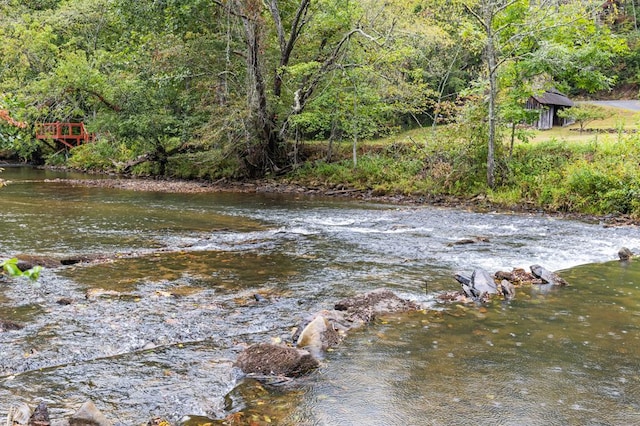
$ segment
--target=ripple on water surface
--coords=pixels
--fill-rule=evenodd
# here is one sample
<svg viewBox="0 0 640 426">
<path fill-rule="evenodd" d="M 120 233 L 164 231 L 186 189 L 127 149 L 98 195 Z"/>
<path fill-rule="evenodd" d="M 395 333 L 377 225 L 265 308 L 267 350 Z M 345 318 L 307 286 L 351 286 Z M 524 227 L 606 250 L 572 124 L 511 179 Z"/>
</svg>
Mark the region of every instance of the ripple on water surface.
<svg viewBox="0 0 640 426">
<path fill-rule="evenodd" d="M 106 253 L 107 262 L 45 271 L 37 287 L 19 279 L 0 284 L 0 317 L 24 324 L 23 330 L 0 333 L 0 415 L 14 402 L 46 397 L 58 417 L 73 411 L 91 397 L 110 418 L 126 424 L 140 424 L 156 413 L 176 420 L 192 414 L 190 425 L 218 421 L 223 416 L 275 424 L 421 424 L 427 418 L 434 424 L 639 424 L 640 381 L 637 376 L 640 308 L 640 276 L 636 262 L 577 265 L 613 259 L 621 245 L 640 252 L 640 238 L 636 229 L 610 228 L 536 216 L 485 214 L 419 207 L 394 206 L 263 195 L 179 194 L 148 194 L 123 191 L 68 188 L 61 183 L 28 182 L 3 189 L 2 217 L 10 219 L 16 233 L 0 237 L 0 252 L 60 255 Z M 227 396 L 237 377 L 230 364 L 245 345 L 255 342 L 287 340 L 298 321 L 346 296 L 384 286 L 415 299 L 430 301 L 435 291 L 456 289 L 452 274 L 482 266 L 491 271 L 536 263 L 557 271 L 572 284 L 569 288 L 521 290 L 512 304 L 451 307 L 441 312 L 421 312 L 385 318 L 353 333 L 324 359 L 320 371 L 290 386 L 272 388 L 247 380 Z M 457 245 L 458 240 L 475 240 L 473 244 Z"/>
</svg>

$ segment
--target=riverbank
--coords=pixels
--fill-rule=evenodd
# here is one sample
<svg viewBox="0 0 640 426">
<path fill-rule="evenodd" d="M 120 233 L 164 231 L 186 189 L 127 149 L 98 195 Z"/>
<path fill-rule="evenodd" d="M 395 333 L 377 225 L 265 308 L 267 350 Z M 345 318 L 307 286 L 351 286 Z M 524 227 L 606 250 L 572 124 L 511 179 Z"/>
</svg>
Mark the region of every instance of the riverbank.
<svg viewBox="0 0 640 426">
<path fill-rule="evenodd" d="M 415 196 L 395 194 L 381 194 L 371 190 L 361 190 L 338 185 L 332 187 L 324 186 L 311 187 L 272 179 L 233 181 L 222 179 L 215 182 L 161 179 L 151 179 L 124 177 L 110 179 L 55 179 L 77 186 L 111 188 L 135 191 L 177 193 L 203 193 L 224 192 L 285 194 L 324 197 L 340 198 L 372 202 L 412 205 L 428 205 L 438 207 L 461 209 L 477 212 L 493 212 L 543 215 L 577 220 L 609 226 L 640 226 L 640 220 L 629 215 L 621 214 L 595 215 L 547 210 L 525 203 L 506 205 L 492 202 L 484 195 L 467 198 L 438 195 L 423 195 Z"/>
</svg>

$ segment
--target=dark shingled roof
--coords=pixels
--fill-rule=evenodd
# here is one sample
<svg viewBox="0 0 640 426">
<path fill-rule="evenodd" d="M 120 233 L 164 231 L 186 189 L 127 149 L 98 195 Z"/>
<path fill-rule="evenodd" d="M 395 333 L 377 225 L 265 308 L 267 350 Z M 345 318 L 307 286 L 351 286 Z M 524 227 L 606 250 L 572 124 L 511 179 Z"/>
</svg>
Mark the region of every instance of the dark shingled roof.
<svg viewBox="0 0 640 426">
<path fill-rule="evenodd" d="M 546 105 L 554 105 L 570 107 L 574 106 L 574 103 L 567 97 L 561 93 L 555 90 L 551 89 L 546 91 L 542 95 L 533 96 L 533 98 L 541 104 Z"/>
</svg>

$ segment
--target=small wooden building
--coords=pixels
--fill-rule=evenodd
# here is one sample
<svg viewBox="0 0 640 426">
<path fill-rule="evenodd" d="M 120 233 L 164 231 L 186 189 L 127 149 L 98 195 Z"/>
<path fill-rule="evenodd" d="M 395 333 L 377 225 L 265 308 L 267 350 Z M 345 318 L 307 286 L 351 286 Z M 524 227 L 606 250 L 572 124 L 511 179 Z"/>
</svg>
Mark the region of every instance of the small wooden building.
<svg viewBox="0 0 640 426">
<path fill-rule="evenodd" d="M 544 130 L 551 129 L 554 125 L 564 126 L 572 124 L 574 121 L 570 119 L 565 119 L 558 117 L 557 112 L 565 108 L 574 106 L 574 103 L 566 96 L 554 89 L 550 89 L 539 95 L 532 96 L 526 103 L 526 109 L 539 110 L 539 117 L 533 124 L 537 129 Z"/>
</svg>

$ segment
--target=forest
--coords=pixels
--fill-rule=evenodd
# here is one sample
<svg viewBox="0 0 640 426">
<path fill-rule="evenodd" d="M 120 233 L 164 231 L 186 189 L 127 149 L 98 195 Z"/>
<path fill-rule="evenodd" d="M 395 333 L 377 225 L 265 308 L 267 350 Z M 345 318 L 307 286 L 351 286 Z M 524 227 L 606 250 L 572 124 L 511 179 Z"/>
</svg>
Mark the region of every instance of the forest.
<svg viewBox="0 0 640 426">
<path fill-rule="evenodd" d="M 208 180 L 287 176 L 312 182 L 339 162 L 345 167 L 337 181 L 351 182 L 358 173 L 368 174 L 367 161 L 385 162 L 383 174 L 393 176 L 404 167 L 412 168 L 413 184 L 395 188 L 378 185 L 379 191 L 466 193 L 497 190 L 514 181 L 514 141 L 525 142 L 531 137 L 525 124 L 534 118 L 524 105 L 529 97 L 551 88 L 575 97 L 606 96 L 622 92 L 636 96 L 640 59 L 636 0 L 587 0 L 264 0 L 5 0 L 0 3 L 0 105 L 0 149 L 5 157 L 89 170 Z M 37 124 L 54 122 L 84 123 L 94 142 L 69 149 L 35 137 Z M 438 188 L 415 183 L 420 179 L 439 179 Z M 379 143 L 404 134 L 406 143 Z M 419 139 L 405 132 L 421 130 Z"/>
</svg>

